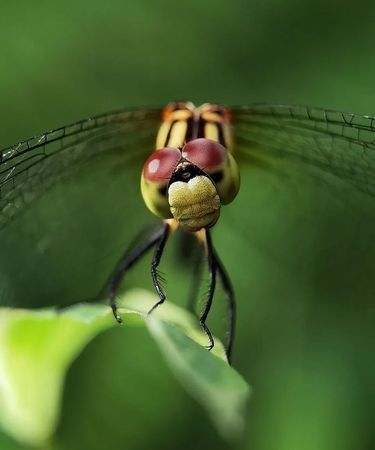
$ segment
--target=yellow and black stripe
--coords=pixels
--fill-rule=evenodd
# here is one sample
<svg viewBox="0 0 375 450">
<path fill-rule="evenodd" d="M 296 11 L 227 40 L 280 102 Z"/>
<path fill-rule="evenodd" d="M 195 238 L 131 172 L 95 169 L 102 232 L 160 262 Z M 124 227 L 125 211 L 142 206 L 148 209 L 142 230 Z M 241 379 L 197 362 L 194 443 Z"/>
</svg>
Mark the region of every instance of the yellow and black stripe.
<svg viewBox="0 0 375 450">
<path fill-rule="evenodd" d="M 230 113 L 229 109 L 218 105 L 204 104 L 198 107 L 189 102 L 183 103 L 172 103 L 166 106 L 163 111 L 163 122 L 159 129 L 156 142 L 156 148 L 159 149 L 166 147 L 182 147 L 185 143 L 198 138 L 204 138 L 217 141 L 231 152 L 233 151 L 233 132 L 230 120 Z"/>
</svg>

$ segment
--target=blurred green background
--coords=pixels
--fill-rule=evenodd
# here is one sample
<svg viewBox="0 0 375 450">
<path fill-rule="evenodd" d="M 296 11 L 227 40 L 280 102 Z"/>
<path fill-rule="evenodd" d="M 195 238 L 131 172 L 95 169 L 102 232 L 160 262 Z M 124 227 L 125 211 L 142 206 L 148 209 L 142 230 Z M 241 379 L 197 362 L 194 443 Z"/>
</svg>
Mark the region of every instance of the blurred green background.
<svg viewBox="0 0 375 450">
<path fill-rule="evenodd" d="M 237 203 L 225 209 L 213 237 L 231 276 L 238 298 L 238 325 L 233 364 L 253 387 L 253 396 L 248 408 L 246 434 L 236 445 L 223 442 L 200 409 L 183 391 L 166 368 L 155 345 L 144 330 L 122 328 L 106 332 L 89 345 L 70 370 L 64 395 L 62 417 L 52 449 L 167 449 L 184 448 L 205 449 L 300 450 L 371 449 L 374 443 L 373 418 L 373 377 L 374 309 L 371 303 L 375 290 L 373 275 L 375 257 L 373 201 L 352 195 L 358 209 L 350 211 L 346 202 L 352 194 L 347 191 L 329 193 L 322 187 L 301 184 L 299 177 L 248 171 Z M 190 1 L 185 5 L 170 1 L 69 1 L 61 2 L 16 2 L 2 5 L 0 93 L 1 147 L 38 133 L 94 114 L 126 106 L 161 105 L 173 100 L 209 101 L 226 104 L 246 104 L 259 101 L 305 104 L 375 114 L 375 28 L 375 4 L 359 1 L 348 5 L 335 1 Z M 173 254 L 164 267 L 172 297 L 179 301 L 179 279 L 188 279 L 189 271 L 173 276 Z M 148 261 L 144 261 L 128 284 L 149 286 Z M 0 450 L 22 448 L 5 436 L 0 436 Z"/>
</svg>

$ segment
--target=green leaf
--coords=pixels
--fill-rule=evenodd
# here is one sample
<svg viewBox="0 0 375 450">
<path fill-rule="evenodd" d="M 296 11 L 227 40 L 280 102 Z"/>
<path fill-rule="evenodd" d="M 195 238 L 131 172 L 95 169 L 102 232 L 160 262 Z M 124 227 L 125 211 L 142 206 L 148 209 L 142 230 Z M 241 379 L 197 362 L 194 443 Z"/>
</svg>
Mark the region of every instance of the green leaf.
<svg viewBox="0 0 375 450">
<path fill-rule="evenodd" d="M 57 423 L 64 379 L 67 371 L 72 362 L 93 337 L 111 325 L 106 309 L 101 305 L 79 305 L 60 314 L 52 310 L 23 310 L 2 308 L 0 314 L 0 425 L 9 434 L 19 441 L 37 446 L 45 443 L 53 432 Z"/>
<path fill-rule="evenodd" d="M 210 353 L 204 347 L 207 343 L 207 337 L 201 330 L 196 319 L 191 314 L 171 303 L 166 303 L 151 316 L 146 316 L 146 324 L 165 357 L 167 363 L 178 380 L 190 395 L 205 408 L 220 434 L 227 440 L 237 439 L 242 433 L 244 426 L 244 408 L 250 393 L 250 387 L 244 380 L 227 362 L 224 348 L 221 342 L 215 337 L 215 346 Z M 128 307 L 139 308 L 143 311 L 148 311 L 155 301 L 155 296 L 148 294 L 141 299 L 133 297 L 127 303 Z"/>
<path fill-rule="evenodd" d="M 79 304 L 59 312 L 51 309 L 37 310 L 26 310 L 2 308 L 0 312 L 0 427 L 18 441 L 35 446 L 43 446 L 51 439 L 58 421 L 64 380 L 68 369 L 80 352 L 94 337 L 107 328 L 118 326 L 107 306 L 94 304 Z M 236 371 L 227 364 L 223 345 L 216 338 L 214 350 L 210 353 L 201 346 L 207 344 L 207 338 L 201 331 L 196 319 L 190 313 L 168 302 L 148 317 L 147 312 L 155 302 L 155 296 L 145 291 L 136 290 L 122 298 L 120 311 L 123 316 L 125 326 L 146 325 L 160 348 L 170 368 L 182 385 L 206 410 L 222 435 L 229 439 L 237 435 L 243 426 L 243 410 L 250 388 Z"/>
<path fill-rule="evenodd" d="M 213 422 L 224 438 L 231 440 L 239 437 L 242 433 L 244 425 L 244 406 L 249 393 L 249 387 L 240 375 L 224 361 L 216 356 L 212 357 L 204 348 L 185 335 L 180 332 L 172 324 L 150 318 L 147 323 L 152 334 L 159 345 L 171 369 L 184 387 L 194 398 L 206 408 Z"/>
</svg>

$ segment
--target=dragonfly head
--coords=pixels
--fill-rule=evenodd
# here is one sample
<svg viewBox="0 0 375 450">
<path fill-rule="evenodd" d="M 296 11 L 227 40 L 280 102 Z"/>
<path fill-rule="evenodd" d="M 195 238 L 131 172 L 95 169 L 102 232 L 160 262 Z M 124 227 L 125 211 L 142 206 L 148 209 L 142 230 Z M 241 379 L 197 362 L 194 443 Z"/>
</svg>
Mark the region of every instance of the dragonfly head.
<svg viewBox="0 0 375 450">
<path fill-rule="evenodd" d="M 220 213 L 221 202 L 215 184 L 209 176 L 197 166 L 184 158 L 181 159 L 175 170 L 169 182 L 168 189 L 168 201 L 172 215 L 178 222 L 181 227 L 188 231 L 197 231 L 203 228 L 208 228 L 214 225 L 218 220 Z"/>
<path fill-rule="evenodd" d="M 183 229 L 190 231 L 195 231 L 213 226 L 219 218 L 221 205 L 231 202 L 237 194 L 239 187 L 239 174 L 237 166 L 231 154 L 218 142 L 202 138 L 190 141 L 182 149 L 170 148 L 155 151 L 147 160 L 143 169 L 141 181 L 141 189 L 144 200 L 148 208 L 156 215 L 163 218 L 175 218 Z"/>
</svg>

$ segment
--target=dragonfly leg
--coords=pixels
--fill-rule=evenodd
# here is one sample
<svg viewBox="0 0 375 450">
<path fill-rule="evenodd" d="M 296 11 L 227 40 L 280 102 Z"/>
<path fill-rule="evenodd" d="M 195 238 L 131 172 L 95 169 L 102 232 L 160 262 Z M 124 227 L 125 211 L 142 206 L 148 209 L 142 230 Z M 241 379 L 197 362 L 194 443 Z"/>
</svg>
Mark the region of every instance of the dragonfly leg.
<svg viewBox="0 0 375 450">
<path fill-rule="evenodd" d="M 132 249 L 127 251 L 119 262 L 114 274 L 111 277 L 109 285 L 109 302 L 113 312 L 113 314 L 118 323 L 122 323 L 122 320 L 117 311 L 116 293 L 126 273 L 149 249 L 157 244 L 164 233 L 164 224 L 158 227 L 146 240 L 139 238 L 138 244 Z"/>
<path fill-rule="evenodd" d="M 163 227 L 162 231 L 156 243 L 156 246 L 151 266 L 151 274 L 154 286 L 157 293 L 159 297 L 159 301 L 149 310 L 148 314 L 150 314 L 160 305 L 164 302 L 166 297 L 161 287 L 158 275 L 157 269 L 159 265 L 164 249 L 167 240 L 171 230 L 171 226 L 166 222 Z"/>
<path fill-rule="evenodd" d="M 232 351 L 235 332 L 236 313 L 236 309 L 235 298 L 233 288 L 231 282 L 227 273 L 220 259 L 214 250 L 214 256 L 216 263 L 219 276 L 224 290 L 227 296 L 228 302 L 228 330 L 226 350 L 227 357 L 230 364 L 231 362 Z"/>
<path fill-rule="evenodd" d="M 210 310 L 216 286 L 216 273 L 217 269 L 215 257 L 210 233 L 208 229 L 206 229 L 206 238 L 207 254 L 209 271 L 210 279 L 210 285 L 205 307 L 203 312 L 200 318 L 200 324 L 202 328 L 207 336 L 209 340 L 209 346 L 206 347 L 210 351 L 214 346 L 214 340 L 212 334 L 206 324 L 206 320 Z"/>
</svg>

